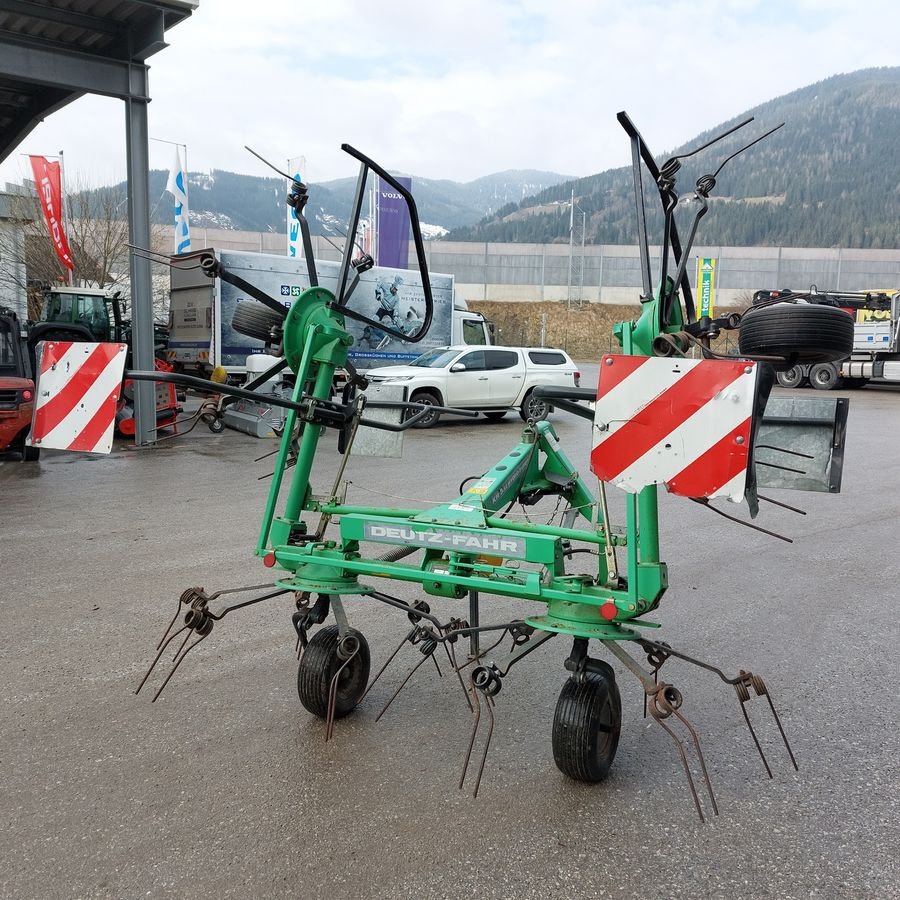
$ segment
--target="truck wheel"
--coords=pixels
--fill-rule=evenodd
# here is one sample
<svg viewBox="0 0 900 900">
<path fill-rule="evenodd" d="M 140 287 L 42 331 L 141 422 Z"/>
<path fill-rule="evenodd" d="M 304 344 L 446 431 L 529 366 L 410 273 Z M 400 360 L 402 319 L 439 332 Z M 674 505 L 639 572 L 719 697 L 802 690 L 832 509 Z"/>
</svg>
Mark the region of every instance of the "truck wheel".
<svg viewBox="0 0 900 900">
<path fill-rule="evenodd" d="M 425 406 L 441 406 L 441 400 L 433 391 L 423 390 L 415 393 L 411 398 L 410 402 L 416 403 L 420 403 Z M 412 427 L 421 429 L 430 428 L 436 425 L 440 418 L 440 413 L 434 410 L 429 410 L 421 419 L 414 423 Z M 410 415 L 413 415 L 418 411 L 414 410 L 410 410 Z"/>
<path fill-rule="evenodd" d="M 813 366 L 809 376 L 812 387 L 818 390 L 830 390 L 842 387 L 842 380 L 837 367 L 831 363 L 823 363 L 818 365 Z"/>
<path fill-rule="evenodd" d="M 782 303 L 752 308 L 744 314 L 739 327 L 739 352 L 748 356 L 783 356 L 787 362 L 774 365 L 778 371 L 785 371 L 800 363 L 811 365 L 838 361 L 850 355 L 853 346 L 854 323 L 851 317 L 838 308 L 816 304 Z"/>
<path fill-rule="evenodd" d="M 775 375 L 780 386 L 787 388 L 798 388 L 804 385 L 807 379 L 802 366 L 796 365 L 785 371 L 779 372 Z"/>
<path fill-rule="evenodd" d="M 280 329 L 286 316 L 287 309 L 284 316 L 256 301 L 238 301 L 234 311 L 231 324 L 234 330 L 243 335 L 257 339 L 270 344 L 279 342 L 280 338 L 277 331 L 273 336 L 273 329 Z"/>
<path fill-rule="evenodd" d="M 551 407 L 549 403 L 546 399 L 535 397 L 532 389 L 525 397 L 519 411 L 521 418 L 526 422 L 532 419 L 536 421 L 546 420 L 550 413 Z"/>
</svg>

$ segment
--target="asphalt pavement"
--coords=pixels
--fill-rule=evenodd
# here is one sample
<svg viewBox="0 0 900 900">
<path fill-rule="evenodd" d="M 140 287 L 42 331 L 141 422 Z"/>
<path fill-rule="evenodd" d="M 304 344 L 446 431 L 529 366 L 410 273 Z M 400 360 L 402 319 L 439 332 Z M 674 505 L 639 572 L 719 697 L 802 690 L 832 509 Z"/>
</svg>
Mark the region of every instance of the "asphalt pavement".
<svg viewBox="0 0 900 900">
<path fill-rule="evenodd" d="M 730 672 L 749 668 L 766 678 L 800 766 L 793 771 L 762 697 L 747 704 L 774 772 L 768 780 L 731 689 L 711 674 L 670 659 L 663 671 L 684 692 L 684 711 L 699 732 L 721 814 L 699 823 L 674 745 L 661 728 L 642 716 L 639 682 L 599 647 L 593 652 L 615 664 L 622 693 L 625 725 L 610 778 L 595 787 L 570 781 L 555 768 L 549 736 L 569 643 L 555 638 L 514 668 L 497 698 L 495 731 L 478 798 L 457 787 L 472 720 L 457 679 L 423 665 L 377 724 L 374 718 L 420 656 L 407 646 L 354 714 L 336 723 L 334 741 L 298 701 L 290 596 L 229 614 L 185 661 L 159 700 L 134 692 L 185 587 L 221 589 L 269 583 L 273 576 L 253 553 L 266 494 L 274 444 L 230 431 L 214 436 L 205 427 L 149 450 L 117 449 L 109 458 L 45 451 L 37 465 L 0 455 L 0 604 L 4 635 L 0 654 L 1 896 L 14 898 L 251 897 L 350 898 L 900 898 L 900 733 L 897 697 L 897 623 L 900 390 L 872 387 L 852 393 L 842 494 L 779 493 L 806 516 L 766 504 L 757 523 L 793 538 L 787 543 L 727 521 L 684 499 L 662 497 L 660 534 L 671 581 L 651 635 Z M 351 459 L 347 499 L 363 505 L 424 506 L 454 497 L 463 478 L 481 474 L 516 442 L 522 422 L 511 412 L 501 423 L 460 419 L 406 435 L 403 459 Z M 375 672 L 410 627 L 404 615 L 368 599 L 350 598 L 349 619 L 368 637 Z M 557 411 L 552 419 L 568 456 L 587 473 L 590 424 Z M 483 621 L 505 621 L 533 611 L 525 602 L 484 597 Z M 315 487 L 326 488 L 339 463 L 330 434 L 316 463 Z M 466 614 L 465 601 L 428 600 L 441 617 Z M 412 584 L 378 584 L 408 602 L 419 596 Z M 622 522 L 621 498 L 613 497 L 611 519 Z"/>
</svg>

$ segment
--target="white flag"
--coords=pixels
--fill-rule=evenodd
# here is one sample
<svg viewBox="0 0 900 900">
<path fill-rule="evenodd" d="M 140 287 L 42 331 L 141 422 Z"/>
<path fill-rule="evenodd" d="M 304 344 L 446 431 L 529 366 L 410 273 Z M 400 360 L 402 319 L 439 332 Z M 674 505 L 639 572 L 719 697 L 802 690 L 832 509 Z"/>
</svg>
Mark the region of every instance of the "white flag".
<svg viewBox="0 0 900 900">
<path fill-rule="evenodd" d="M 181 163 L 179 147 L 176 147 L 174 162 L 169 174 L 166 190 L 173 195 L 175 201 L 174 208 L 174 250 L 176 254 L 183 253 L 190 250 L 189 211 L 187 189 L 187 175 Z"/>
<path fill-rule="evenodd" d="M 287 223 L 288 257 L 299 257 L 302 246 L 302 241 L 300 233 L 300 223 L 295 209 L 288 204 L 287 209 Z M 307 174 L 305 157 L 299 156 L 288 160 L 288 174 L 301 181 Z"/>
</svg>

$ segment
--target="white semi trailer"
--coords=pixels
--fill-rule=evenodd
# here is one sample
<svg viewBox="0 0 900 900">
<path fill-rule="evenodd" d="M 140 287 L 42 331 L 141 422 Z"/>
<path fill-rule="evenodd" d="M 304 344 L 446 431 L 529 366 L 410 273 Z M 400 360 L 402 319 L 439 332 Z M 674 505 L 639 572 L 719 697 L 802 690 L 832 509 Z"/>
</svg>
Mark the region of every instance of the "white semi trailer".
<svg viewBox="0 0 900 900">
<path fill-rule="evenodd" d="M 265 341 L 241 333 L 232 327 L 232 319 L 240 301 L 253 300 L 238 288 L 222 280 L 209 278 L 199 266 L 200 256 L 211 254 L 227 269 L 288 306 L 310 285 L 304 258 L 210 249 L 174 257 L 171 270 L 168 360 L 180 370 L 208 375 L 214 367 L 222 366 L 234 380 L 245 376 L 248 356 L 271 352 Z M 486 319 L 455 298 L 454 276 L 429 272 L 434 304 L 432 323 L 426 338 L 412 345 L 384 334 L 379 329 L 348 319 L 347 328 L 355 339 L 348 358 L 358 370 L 408 363 L 430 349 L 453 344 L 492 344 L 492 329 Z M 349 306 L 395 330 L 415 334 L 424 313 L 424 297 L 419 271 L 374 267 L 362 273 L 349 301 Z M 335 291 L 339 274 L 339 262 L 315 260 L 320 286 Z M 246 303 L 241 305 L 246 316 Z"/>
</svg>

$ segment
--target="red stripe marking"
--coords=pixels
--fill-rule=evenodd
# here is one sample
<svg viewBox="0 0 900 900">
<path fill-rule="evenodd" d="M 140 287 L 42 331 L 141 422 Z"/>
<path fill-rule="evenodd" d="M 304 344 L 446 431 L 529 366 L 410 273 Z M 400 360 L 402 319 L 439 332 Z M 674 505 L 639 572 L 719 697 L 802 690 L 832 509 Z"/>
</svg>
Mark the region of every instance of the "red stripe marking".
<svg viewBox="0 0 900 900">
<path fill-rule="evenodd" d="M 671 492 L 677 495 L 689 497 L 709 497 L 747 468 L 751 423 L 751 417 L 748 418 L 667 482 L 667 486 Z M 739 444 L 735 441 L 738 436 L 743 436 L 743 443 Z"/>
<path fill-rule="evenodd" d="M 53 364 L 57 362 L 73 344 L 70 342 L 49 342 L 44 344 L 41 356 L 41 375 L 49 370 Z"/>
<path fill-rule="evenodd" d="M 613 480 L 713 398 L 721 390 L 737 380 L 746 368 L 746 363 L 725 363 L 721 361 L 701 361 L 658 397 L 636 412 L 631 419 L 591 451 L 592 470 L 603 480 Z"/>
<path fill-rule="evenodd" d="M 66 449 L 74 451 L 85 451 L 90 452 L 94 450 L 114 420 L 119 392 L 121 385 L 117 383 L 91 419 L 78 434 L 72 442 Z"/>
<path fill-rule="evenodd" d="M 632 374 L 651 357 L 638 357 L 615 355 L 605 355 L 601 358 L 597 398 L 598 400 L 610 393 L 615 387 Z M 610 364 L 606 360 L 611 360 Z"/>
<path fill-rule="evenodd" d="M 105 370 L 111 361 L 118 353 L 118 344 L 99 344 L 85 359 L 81 366 L 56 396 L 52 397 L 36 410 L 32 431 L 34 439 L 45 437 L 66 418 L 83 398 L 87 391 Z"/>
</svg>

